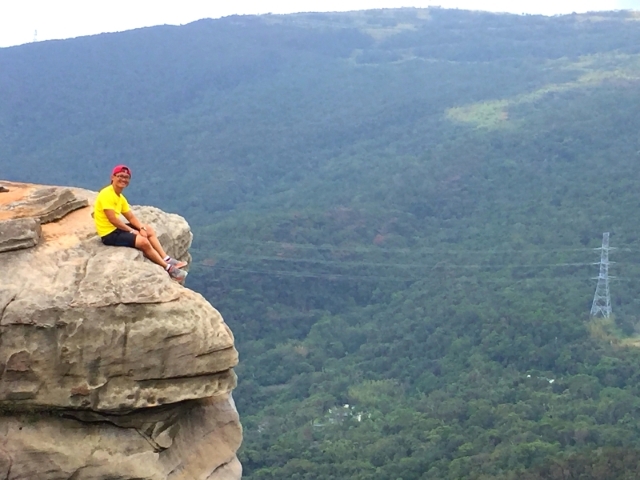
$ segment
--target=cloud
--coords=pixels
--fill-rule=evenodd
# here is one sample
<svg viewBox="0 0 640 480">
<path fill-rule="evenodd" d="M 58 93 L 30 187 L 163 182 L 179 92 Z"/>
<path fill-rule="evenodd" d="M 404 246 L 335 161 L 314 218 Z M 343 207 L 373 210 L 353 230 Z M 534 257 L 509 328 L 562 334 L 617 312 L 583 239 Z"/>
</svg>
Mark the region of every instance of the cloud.
<svg viewBox="0 0 640 480">
<path fill-rule="evenodd" d="M 535 0 L 522 0 L 515 2 L 512 0 L 441 0 L 440 5 L 445 8 L 458 8 L 474 10 L 486 10 L 495 12 L 526 13 L 541 14 L 545 15 L 566 14 L 574 12 L 579 13 L 590 11 L 615 10 L 621 8 L 618 0 L 565 0 L 554 2 Z M 632 3 L 638 3 L 636 0 Z"/>
<path fill-rule="evenodd" d="M 617 1 L 618 5 L 617 9 L 623 9 L 640 10 L 640 0 L 619 0 L 621 1 Z"/>
</svg>

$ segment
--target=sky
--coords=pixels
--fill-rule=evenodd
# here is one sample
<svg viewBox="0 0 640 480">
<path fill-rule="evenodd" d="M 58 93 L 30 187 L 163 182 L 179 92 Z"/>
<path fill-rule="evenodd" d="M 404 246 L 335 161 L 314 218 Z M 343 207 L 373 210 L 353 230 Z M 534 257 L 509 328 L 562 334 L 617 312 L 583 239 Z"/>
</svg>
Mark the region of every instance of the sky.
<svg viewBox="0 0 640 480">
<path fill-rule="evenodd" d="M 341 11 L 386 8 L 415 7 L 423 8 L 436 5 L 446 8 L 454 8 L 500 12 L 552 15 L 577 12 L 629 9 L 640 10 L 640 0 L 398 0 L 162 0 L 0 0 L 0 48 L 36 41 L 70 38 L 107 32 L 114 32 L 161 24 L 180 25 L 204 18 L 216 18 L 236 14 L 250 14 Z"/>
</svg>

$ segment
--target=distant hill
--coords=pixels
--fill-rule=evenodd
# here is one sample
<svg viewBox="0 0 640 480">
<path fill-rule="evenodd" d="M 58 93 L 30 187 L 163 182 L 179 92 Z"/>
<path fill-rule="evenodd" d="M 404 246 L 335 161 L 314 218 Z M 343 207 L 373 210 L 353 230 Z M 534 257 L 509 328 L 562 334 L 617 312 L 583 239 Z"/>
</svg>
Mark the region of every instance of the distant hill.
<svg viewBox="0 0 640 480">
<path fill-rule="evenodd" d="M 640 41 L 636 19 L 627 13 L 554 17 L 501 15 L 438 9 L 400 9 L 331 14 L 240 16 L 200 21 L 181 27 L 164 26 L 0 49 L 0 98 L 1 154 L 8 159 L 3 175 L 18 180 L 73 182 L 96 189 L 104 183 L 109 164 L 124 161 L 145 174 L 136 187 L 142 201 L 168 203 L 162 189 L 169 175 L 173 189 L 184 194 L 166 205 L 196 217 L 203 203 L 185 192 L 209 190 L 217 192 L 205 202 L 211 212 L 225 211 L 252 199 L 260 199 L 315 177 L 328 162 L 350 150 L 379 151 L 393 145 L 392 153 L 416 155 L 447 137 L 462 114 L 446 115 L 449 108 L 506 100 L 518 106 L 545 99 L 546 88 L 579 91 L 637 74 L 633 63 Z M 283 186 L 278 183 L 286 175 L 294 176 Z"/>
<path fill-rule="evenodd" d="M 632 347 L 640 331 L 640 237 L 638 233 L 640 124 L 640 17 L 630 11 L 552 17 L 411 8 L 327 14 L 240 16 L 0 49 L 0 178 L 100 188 L 114 163 L 128 163 L 134 171 L 128 199 L 186 215 L 196 232 L 195 261 L 189 280 L 221 311 L 236 335 L 241 358 L 236 399 L 246 428 L 242 459 L 247 479 L 291 479 L 562 478 L 566 471 L 595 478 L 626 478 L 640 460 L 638 366 L 640 351 Z M 614 319 L 593 321 L 588 318 L 602 232 L 611 231 Z"/>
</svg>

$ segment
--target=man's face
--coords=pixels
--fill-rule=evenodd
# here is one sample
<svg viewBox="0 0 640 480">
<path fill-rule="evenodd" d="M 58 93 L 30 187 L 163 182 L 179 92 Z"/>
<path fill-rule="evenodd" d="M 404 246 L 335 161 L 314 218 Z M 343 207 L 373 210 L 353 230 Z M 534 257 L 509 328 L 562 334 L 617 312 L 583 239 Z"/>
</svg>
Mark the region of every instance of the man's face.
<svg viewBox="0 0 640 480">
<path fill-rule="evenodd" d="M 124 172 L 119 173 L 112 176 L 112 184 L 117 187 L 123 189 L 129 184 L 130 180 L 130 175 Z"/>
</svg>

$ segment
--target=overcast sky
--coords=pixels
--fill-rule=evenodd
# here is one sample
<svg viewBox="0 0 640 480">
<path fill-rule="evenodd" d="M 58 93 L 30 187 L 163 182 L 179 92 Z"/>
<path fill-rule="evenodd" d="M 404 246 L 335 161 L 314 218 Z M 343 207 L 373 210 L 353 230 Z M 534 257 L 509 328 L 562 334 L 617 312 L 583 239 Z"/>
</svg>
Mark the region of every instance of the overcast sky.
<svg viewBox="0 0 640 480">
<path fill-rule="evenodd" d="M 531 13 L 549 15 L 577 12 L 626 9 L 640 10 L 640 0 L 431 0 L 294 0 L 177 0 L 0 0 L 0 48 L 30 42 L 35 39 L 39 41 L 126 30 L 147 26 L 166 24 L 181 25 L 203 18 L 217 18 L 234 14 L 287 13 L 317 11 L 341 11 L 379 8 L 424 7 L 439 5 L 443 7 L 518 13 Z"/>
</svg>

